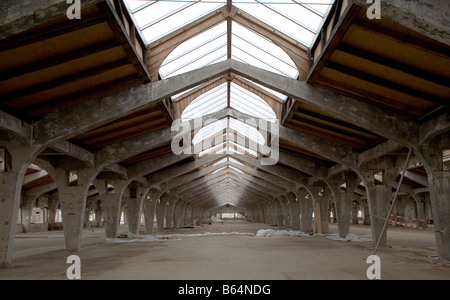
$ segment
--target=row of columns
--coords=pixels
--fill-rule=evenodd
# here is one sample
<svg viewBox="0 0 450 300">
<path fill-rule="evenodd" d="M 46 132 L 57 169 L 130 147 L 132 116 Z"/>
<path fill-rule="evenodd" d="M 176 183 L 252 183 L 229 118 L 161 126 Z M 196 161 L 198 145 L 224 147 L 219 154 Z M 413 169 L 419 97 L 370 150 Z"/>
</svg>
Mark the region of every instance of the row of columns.
<svg viewBox="0 0 450 300">
<path fill-rule="evenodd" d="M 146 188 L 136 188 L 137 192 L 133 195 L 123 195 L 131 180 L 110 179 L 110 180 L 96 179 L 104 167 L 93 167 L 84 162 L 73 160 L 67 160 L 56 164 L 52 164 L 46 161 L 38 161 L 53 179 L 57 192 L 54 194 L 59 202 L 62 215 L 65 243 L 67 251 L 76 251 L 80 249 L 89 189 L 92 183 L 98 189 L 101 202 L 101 207 L 105 221 L 105 230 L 107 238 L 116 237 L 120 214 L 120 206 L 122 199 L 126 202 L 130 232 L 138 233 L 140 210 L 143 206 L 147 222 L 147 233 L 152 233 L 153 221 L 156 206 L 162 193 Z M 22 141 L 12 134 L 0 131 L 0 146 L 8 152 L 10 161 L 4 163 L 6 167 L 0 174 L 0 268 L 6 268 L 11 264 L 15 236 L 17 229 L 17 219 L 21 202 L 26 214 L 38 195 L 28 195 L 22 199 L 22 187 L 25 174 L 30 164 L 36 160 L 38 154 L 43 150 L 42 146 L 32 146 Z M 169 222 L 178 226 L 187 220 L 179 217 Z M 156 214 L 158 219 L 165 210 L 159 207 Z M 177 209 L 176 214 L 185 214 L 185 210 Z M 108 189 L 108 183 L 115 186 L 113 190 Z M 76 173 L 76 181 L 70 180 Z M 147 191 L 150 195 L 147 201 Z M 162 206 L 168 200 L 163 200 Z M 55 211 L 48 212 L 54 215 Z M 163 224 L 159 221 L 159 227 Z"/>
<path fill-rule="evenodd" d="M 372 234 L 375 240 L 382 236 L 382 244 L 386 242 L 386 234 L 382 232 L 383 220 L 372 216 L 386 216 L 392 197 L 392 187 L 403 163 L 399 156 L 387 156 L 381 160 L 372 160 L 370 164 L 363 165 L 353 172 L 343 172 L 337 177 L 328 178 L 325 182 L 330 189 L 334 199 L 339 226 L 339 234 L 344 237 L 348 231 L 351 207 L 350 195 L 353 194 L 357 181 L 362 180 L 369 200 L 369 211 L 371 218 Z M 22 143 L 15 136 L 5 133 L 0 133 L 0 146 L 5 147 L 11 156 L 11 161 L 4 172 L 0 172 L 0 247 L 0 267 L 5 267 L 11 262 L 12 252 L 17 223 L 17 217 L 21 200 L 23 178 L 30 163 L 35 160 L 41 148 Z M 63 217 L 63 223 L 67 250 L 77 251 L 80 247 L 88 191 L 91 184 L 101 171 L 102 167 L 92 168 L 81 162 L 75 164 L 63 163 L 43 166 L 53 179 L 57 188 Z M 450 147 L 450 139 L 448 133 L 433 139 L 427 146 L 414 150 L 427 171 L 430 198 L 436 230 L 436 241 L 439 257 L 450 259 L 450 242 L 448 230 L 450 226 L 450 178 L 448 167 L 443 165 L 443 154 L 442 149 Z M 304 188 L 284 196 L 289 204 L 291 214 L 284 219 L 290 221 L 292 229 L 310 228 L 310 217 L 315 195 Z M 117 181 L 113 193 L 107 190 L 107 186 L 102 190 L 102 184 L 98 183 L 103 209 L 106 216 L 107 235 L 111 237 L 116 230 L 119 219 L 119 207 L 125 188 L 128 184 Z M 149 221 L 155 216 L 161 220 L 162 212 L 166 212 L 167 199 L 161 198 L 163 192 L 150 190 L 148 201 L 134 200 L 143 203 L 144 214 Z M 182 221 L 192 224 L 194 218 L 202 217 L 202 209 L 188 205 L 179 212 L 174 205 L 169 222 L 178 225 Z M 280 212 L 286 216 L 287 206 L 282 204 L 284 199 L 280 196 L 280 204 L 275 200 L 273 211 L 278 217 L 268 214 L 268 208 L 250 211 L 258 220 L 280 222 Z M 71 184 L 69 180 L 72 171 L 77 173 L 77 184 Z M 153 232 L 153 222 L 146 222 L 147 232 Z M 381 182 L 374 181 L 374 170 L 380 174 Z M 127 205 L 137 207 L 131 198 Z M 139 193 L 140 197 L 146 197 L 145 189 Z M 138 218 L 130 217 L 131 223 L 138 222 Z M 306 193 L 310 194 L 313 199 L 306 200 Z M 163 222 L 157 221 L 158 227 L 162 226 Z M 345 189 L 340 188 L 345 183 Z"/>
</svg>

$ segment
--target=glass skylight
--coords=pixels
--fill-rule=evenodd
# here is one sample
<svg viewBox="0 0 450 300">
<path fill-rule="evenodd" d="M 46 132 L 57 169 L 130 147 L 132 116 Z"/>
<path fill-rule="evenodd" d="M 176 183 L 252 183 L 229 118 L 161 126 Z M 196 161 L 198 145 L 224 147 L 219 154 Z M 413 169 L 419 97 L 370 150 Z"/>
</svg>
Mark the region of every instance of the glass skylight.
<svg viewBox="0 0 450 300">
<path fill-rule="evenodd" d="M 274 122 L 276 121 L 276 116 L 272 108 L 260 97 L 237 84 L 231 83 L 230 94 L 230 107 L 249 115 L 262 119 Z M 227 103 L 228 87 L 226 82 L 225 82 L 198 97 L 189 104 L 183 112 L 180 120 L 185 121 L 201 117 L 208 114 L 216 112 L 227 107 Z"/>
<path fill-rule="evenodd" d="M 217 87 L 212 89 L 196 98 L 195 100 L 191 102 L 188 106 L 183 112 L 181 116 L 181 120 L 184 121 L 203 116 L 212 113 L 216 112 L 222 109 L 227 107 L 227 92 L 228 90 L 226 82 Z"/>
<path fill-rule="evenodd" d="M 208 140 L 203 144 L 202 150 L 199 154 L 199 157 L 209 154 L 236 153 L 249 154 L 254 157 L 258 156 L 257 151 L 258 145 L 265 145 L 265 140 L 262 134 L 254 127 L 232 118 L 224 118 L 202 128 L 197 132 L 192 141 L 193 146 Z M 213 143 L 219 141 L 217 145 Z"/>
<path fill-rule="evenodd" d="M 272 0 L 268 1 L 252 0 L 233 0 L 233 5 L 254 16 L 274 28 L 287 35 L 306 46 L 309 47 L 313 41 L 325 16 L 334 0 L 307 0 L 309 1 L 293 0 L 289 1 L 285 0 Z"/>
<path fill-rule="evenodd" d="M 177 47 L 165 60 L 161 66 L 160 71 L 161 78 L 167 78 L 173 76 L 224 60 L 227 58 L 227 29 L 226 22 L 223 22 L 210 29 L 188 40 Z"/>
<path fill-rule="evenodd" d="M 250 115 L 266 120 L 271 120 L 269 121 L 275 122 L 276 116 L 273 110 L 263 99 L 251 92 L 246 89 L 239 86 L 231 82 L 230 106 L 235 109 L 244 113 Z"/>
<path fill-rule="evenodd" d="M 217 2 L 197 0 L 183 1 L 139 1 L 127 0 L 127 4 L 135 20 L 137 26 L 141 31 L 145 40 L 149 44 L 195 20 L 223 6 L 223 2 Z"/>
<path fill-rule="evenodd" d="M 298 72 L 295 65 L 286 52 L 266 38 L 258 34 L 235 22 L 232 22 L 232 58 L 272 72 L 293 78 L 298 77 Z"/>
</svg>

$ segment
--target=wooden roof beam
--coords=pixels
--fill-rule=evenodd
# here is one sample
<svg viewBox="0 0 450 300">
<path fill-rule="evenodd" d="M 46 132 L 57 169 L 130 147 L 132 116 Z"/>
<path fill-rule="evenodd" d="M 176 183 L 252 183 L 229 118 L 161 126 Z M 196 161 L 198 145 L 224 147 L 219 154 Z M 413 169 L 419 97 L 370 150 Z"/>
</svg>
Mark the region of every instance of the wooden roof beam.
<svg viewBox="0 0 450 300">
<path fill-rule="evenodd" d="M 302 102 L 306 103 L 340 119 L 387 138 L 391 138 L 406 145 L 417 144 L 418 124 L 407 117 L 401 114 L 370 104 L 307 84 L 307 83 L 299 81 L 235 61 L 231 61 L 233 72 L 244 77 Z"/>
</svg>

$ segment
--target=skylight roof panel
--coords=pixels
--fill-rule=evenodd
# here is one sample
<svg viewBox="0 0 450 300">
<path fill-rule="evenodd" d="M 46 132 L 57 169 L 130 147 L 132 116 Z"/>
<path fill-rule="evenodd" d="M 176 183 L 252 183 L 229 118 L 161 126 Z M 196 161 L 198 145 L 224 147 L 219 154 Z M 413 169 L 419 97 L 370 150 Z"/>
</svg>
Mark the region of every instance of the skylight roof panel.
<svg viewBox="0 0 450 300">
<path fill-rule="evenodd" d="M 235 108 L 247 114 L 252 115 L 256 117 L 271 120 L 276 120 L 276 115 L 272 109 L 263 99 L 249 91 L 233 83 L 231 85 L 231 101 L 230 106 Z"/>
<path fill-rule="evenodd" d="M 222 21 L 221 23 L 195 36 L 184 42 L 173 50 L 165 60 L 161 66 L 160 71 L 160 75 L 164 78 L 189 71 L 218 61 L 226 58 L 227 50 L 226 23 Z"/>
<path fill-rule="evenodd" d="M 185 57 L 165 66 L 160 68 L 160 73 L 163 78 L 167 78 L 173 76 L 193 70 L 210 64 L 226 56 L 227 46 L 226 41 L 218 45 L 214 45 L 215 43 L 211 43 L 212 48 L 208 47 L 203 49 L 203 47 L 196 50 L 190 53 Z"/>
<path fill-rule="evenodd" d="M 199 142 L 208 138 L 222 131 L 227 127 L 227 119 L 222 119 L 218 121 L 217 121 L 206 126 L 202 128 L 197 132 L 192 141 L 194 145 L 195 144 L 199 143 Z"/>
<path fill-rule="evenodd" d="M 296 40 L 304 45 L 309 47 L 313 41 L 323 19 L 317 15 L 326 12 L 328 8 L 335 0 L 308 1 L 308 5 L 301 5 L 302 1 L 273 0 L 269 1 L 249 0 L 233 0 L 233 4 L 240 9 L 254 16 L 274 28 Z M 319 5 L 309 4 L 315 2 L 320 3 Z M 316 10 L 316 6 L 320 8 Z M 323 6 L 327 7 L 324 10 Z"/>
<path fill-rule="evenodd" d="M 265 144 L 265 140 L 261 133 L 255 128 L 238 120 L 234 119 L 230 119 L 230 129 L 231 129 L 245 137 L 251 139 L 251 140 L 256 142 L 261 145 Z"/>
<path fill-rule="evenodd" d="M 207 114 L 215 112 L 227 106 L 227 86 L 225 82 L 217 87 L 201 95 L 191 102 L 182 113 L 181 117 L 182 121 L 191 119 L 196 117 L 200 117 Z"/>
<path fill-rule="evenodd" d="M 249 43 L 258 49 L 275 58 L 279 62 L 284 63 L 288 68 L 288 66 L 295 69 L 296 67 L 294 63 L 284 50 L 275 44 L 270 40 L 235 22 L 232 22 L 232 30 L 233 36 L 237 38 L 237 40 L 233 40 L 233 43 Z"/>
<path fill-rule="evenodd" d="M 198 1 L 160 1 L 148 7 L 138 11 L 133 16 L 137 21 L 144 36 L 148 44 L 168 34 L 217 9 L 223 5 L 223 3 L 216 3 L 208 1 L 203 2 L 200 0 Z"/>
</svg>

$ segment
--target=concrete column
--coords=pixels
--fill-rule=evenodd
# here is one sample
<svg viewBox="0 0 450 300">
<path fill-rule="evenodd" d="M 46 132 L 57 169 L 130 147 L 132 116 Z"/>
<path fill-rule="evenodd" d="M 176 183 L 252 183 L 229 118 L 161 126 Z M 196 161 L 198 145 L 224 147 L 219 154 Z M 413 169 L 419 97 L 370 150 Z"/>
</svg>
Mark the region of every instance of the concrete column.
<svg viewBox="0 0 450 300">
<path fill-rule="evenodd" d="M 419 195 L 415 195 L 414 199 L 415 198 L 417 202 L 418 210 L 418 218 L 421 219 L 417 222 L 417 226 L 419 226 L 424 228 L 428 228 L 427 217 L 428 219 L 427 214 L 429 199 L 429 193 L 420 193 Z"/>
<path fill-rule="evenodd" d="M 173 227 L 173 223 L 174 217 L 173 219 L 174 211 L 174 204 L 170 202 L 169 201 L 166 207 L 166 217 L 165 215 L 166 221 L 166 228 L 168 229 L 172 229 Z"/>
<path fill-rule="evenodd" d="M 162 193 L 159 189 L 154 188 L 150 189 L 150 190 L 147 195 L 147 199 L 144 199 L 144 213 L 146 229 L 146 234 L 148 235 L 153 233 L 154 221 L 156 208 L 156 204 L 158 201 Z"/>
<path fill-rule="evenodd" d="M 400 195 L 402 196 L 398 196 L 398 197 L 395 204 L 395 214 L 399 216 L 405 216 L 406 201 L 409 196 L 407 195 Z M 394 221 L 401 222 L 403 223 L 403 220 L 400 218 L 394 218 Z M 402 227 L 401 225 L 397 224 L 393 225 L 396 227 Z"/>
<path fill-rule="evenodd" d="M 311 195 L 306 192 L 304 197 L 300 197 L 300 218 L 301 220 L 300 225 L 300 229 L 301 231 L 306 233 L 310 233 L 313 231 L 312 224 L 312 215 L 314 208 L 314 202 Z"/>
<path fill-rule="evenodd" d="M 175 228 L 179 229 L 183 227 L 184 209 L 184 204 L 182 199 L 179 199 L 176 204 L 176 216 L 177 224 Z"/>
<path fill-rule="evenodd" d="M 179 199 L 175 201 L 174 200 L 173 217 L 173 226 L 176 230 L 177 229 L 179 228 L 180 220 L 179 215 L 180 217 L 180 203 L 181 203 Z"/>
<path fill-rule="evenodd" d="M 102 222 L 103 216 L 103 211 L 101 205 L 101 203 L 102 202 L 98 201 L 95 208 L 95 222 L 97 227 L 103 227 L 103 220 Z"/>
<path fill-rule="evenodd" d="M 121 180 L 117 179 L 113 180 L 95 179 L 94 184 L 99 192 L 99 196 L 101 200 L 101 204 L 102 210 L 104 214 L 105 224 L 105 232 L 106 238 L 116 238 L 118 233 L 118 228 L 120 220 L 121 212 L 121 201 L 124 191 L 128 184 L 128 180 Z M 108 190 L 108 184 L 114 186 L 113 190 Z"/>
<path fill-rule="evenodd" d="M 354 192 L 356 188 L 361 181 L 357 174 L 353 172 L 349 171 L 345 171 L 336 176 L 332 179 L 330 179 L 330 183 L 333 189 L 335 201 L 335 210 L 337 219 L 339 235 L 341 238 L 345 238 L 348 234 L 350 225 L 351 217 L 352 204 L 354 196 Z M 340 186 L 345 182 L 345 191 L 343 191 Z"/>
<path fill-rule="evenodd" d="M 187 203 L 183 203 L 182 210 L 182 227 L 189 225 L 190 225 L 190 208 L 188 204 Z"/>
<path fill-rule="evenodd" d="M 262 204 L 260 204 L 258 208 L 259 220 L 260 223 L 267 223 L 267 219 L 266 210 L 265 206 Z"/>
<path fill-rule="evenodd" d="M 139 187 L 131 187 L 136 189 L 136 193 L 130 193 L 129 187 L 125 192 L 122 198 L 126 207 L 126 211 L 128 222 L 128 229 L 130 234 L 135 235 L 139 234 L 140 222 L 141 210 L 143 201 L 145 201 L 149 188 Z"/>
<path fill-rule="evenodd" d="M 294 230 L 300 230 L 300 203 L 299 198 L 297 195 L 298 191 L 289 193 L 288 194 L 287 196 L 290 204 L 291 216 L 291 229 Z"/>
<path fill-rule="evenodd" d="M 287 198 L 285 196 L 281 196 L 279 199 L 281 204 L 283 217 L 284 223 L 283 225 L 286 227 L 290 227 L 291 222 L 290 217 L 290 210 Z"/>
<path fill-rule="evenodd" d="M 389 211 L 390 204 L 393 199 L 392 187 L 404 163 L 404 158 L 391 156 L 378 159 L 374 161 L 368 166 L 364 166 L 360 168 L 360 171 L 363 176 L 363 181 L 366 187 L 366 192 L 368 199 L 372 235 L 374 246 L 380 237 L 381 236 L 380 246 L 386 245 L 387 237 L 387 230 L 382 232 L 387 215 Z M 382 174 L 381 183 L 375 183 L 375 174 L 381 173 Z"/>
<path fill-rule="evenodd" d="M 119 219 L 120 221 L 120 213 L 119 206 L 120 196 L 114 193 L 110 194 L 106 193 L 101 196 L 101 205 L 104 216 L 105 234 L 106 238 L 117 238 Z"/>
<path fill-rule="evenodd" d="M 30 232 L 31 222 L 31 217 L 33 208 L 35 201 L 39 195 L 35 195 L 24 193 L 23 192 L 21 199 L 21 203 L 20 203 L 22 222 L 23 228 L 23 232 L 26 232 L 24 233 Z"/>
<path fill-rule="evenodd" d="M 55 193 L 51 194 L 48 200 L 48 215 L 47 219 L 48 225 L 48 230 L 52 230 L 55 222 L 55 218 L 57 205 L 59 201 L 59 197 L 58 192 L 53 192 Z"/>
<path fill-rule="evenodd" d="M 363 211 L 364 216 L 363 225 L 370 225 L 370 216 L 369 212 L 368 203 L 367 199 L 361 199 L 361 204 L 362 202 L 364 213 Z"/>
<path fill-rule="evenodd" d="M 17 219 L 19 211 L 20 200 L 23 180 L 28 166 L 34 159 L 39 150 L 33 146 L 23 143 L 17 138 L 12 135 L 1 132 L 0 135 L 0 147 L 4 147 L 9 154 L 11 159 L 11 163 L 9 168 L 0 173 L 0 262 L 0 268 L 5 268 L 9 266 L 11 262 L 14 244 L 14 239 L 17 227 Z"/>
<path fill-rule="evenodd" d="M 275 199 L 271 198 L 270 199 L 269 198 L 270 202 L 268 205 L 270 218 L 269 224 L 272 226 L 278 226 L 278 217 L 279 213 L 278 212 L 278 208 L 275 202 Z"/>
<path fill-rule="evenodd" d="M 357 218 L 358 210 L 358 202 L 356 201 L 352 201 L 351 219 L 351 224 L 358 224 L 358 216 Z"/>
<path fill-rule="evenodd" d="M 48 225 L 48 204 L 49 200 L 48 199 L 48 195 L 44 194 L 39 197 L 38 198 L 37 204 L 38 206 L 42 211 L 43 230 L 47 231 Z"/>
<path fill-rule="evenodd" d="M 285 214 L 282 202 L 279 198 L 275 198 L 277 209 L 278 207 L 278 226 L 280 227 L 284 227 L 284 221 Z"/>
<path fill-rule="evenodd" d="M 81 241 L 85 215 L 87 196 L 90 184 L 98 172 L 92 168 L 84 168 L 73 171 L 69 171 L 62 168 L 58 168 L 51 170 L 47 170 L 54 180 L 59 192 L 61 210 L 62 214 L 64 233 L 65 238 L 66 250 L 71 251 L 78 251 L 81 247 Z M 68 185 L 70 174 L 77 173 L 77 184 L 73 186 Z"/>
<path fill-rule="evenodd" d="M 165 215 L 167 203 L 170 197 L 167 193 L 165 193 L 159 197 L 159 201 L 157 201 L 156 206 L 156 213 L 157 227 L 158 231 L 162 231 L 164 228 Z"/>
<path fill-rule="evenodd" d="M 436 243 L 438 255 L 440 259 L 450 260 L 450 174 L 448 165 L 443 163 L 443 149 L 450 149 L 450 132 L 442 135 L 438 136 L 433 139 L 425 146 L 420 149 L 420 153 L 424 161 L 424 166 L 427 172 L 427 176 L 429 185 L 430 199 L 435 230 Z"/>
<path fill-rule="evenodd" d="M 90 211 L 87 207 L 85 210 L 84 223 L 83 227 L 85 228 L 89 228 L 90 227 L 89 220 L 90 215 Z"/>
<path fill-rule="evenodd" d="M 320 225 L 323 234 L 328 234 L 329 232 L 329 200 L 331 196 L 331 190 L 327 187 L 320 187 L 315 195 L 314 199 L 316 203 L 319 203 L 320 209 L 320 211 L 315 210 L 315 216 L 319 215 L 320 213 Z M 316 216 L 316 220 L 316 222 L 318 218 Z"/>
<path fill-rule="evenodd" d="M 331 193 L 332 195 L 331 189 L 328 187 L 324 187 L 323 192 L 323 196 L 318 199 L 319 202 L 321 207 L 322 218 L 322 233 L 324 234 L 328 234 L 329 232 L 330 211 Z"/>
<path fill-rule="evenodd" d="M 179 203 L 178 208 L 178 229 L 183 228 L 184 224 L 185 215 L 185 211 L 186 207 L 184 202 L 183 200 L 179 200 L 178 203 Z"/>
</svg>

